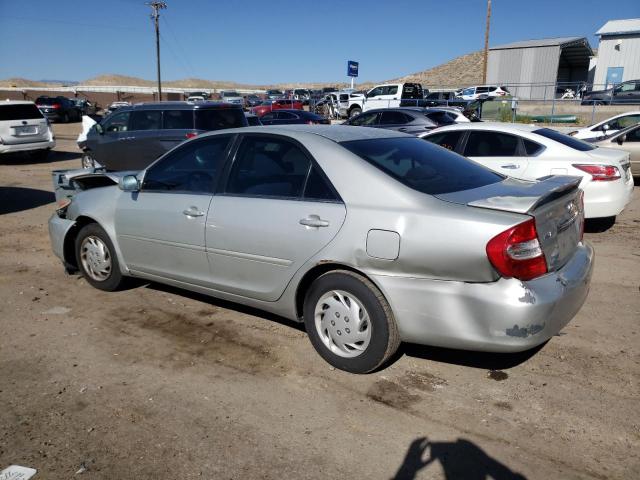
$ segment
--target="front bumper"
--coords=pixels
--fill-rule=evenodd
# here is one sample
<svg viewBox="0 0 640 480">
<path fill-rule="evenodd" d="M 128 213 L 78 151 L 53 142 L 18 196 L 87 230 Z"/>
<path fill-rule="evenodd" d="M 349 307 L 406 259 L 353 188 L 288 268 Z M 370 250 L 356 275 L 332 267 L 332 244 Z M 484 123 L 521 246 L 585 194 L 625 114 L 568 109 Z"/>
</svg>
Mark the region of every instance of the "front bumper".
<svg viewBox="0 0 640 480">
<path fill-rule="evenodd" d="M 402 340 L 413 343 L 468 350 L 498 352 L 514 352 L 528 350 L 546 341 L 560 331 L 576 314 L 586 300 L 593 269 L 594 251 L 588 243 L 579 246 L 571 260 L 560 270 L 531 281 L 524 282 L 516 279 L 501 279 L 491 283 L 470 283 L 378 275 L 371 278 L 381 289 L 393 311 Z"/>
<path fill-rule="evenodd" d="M 64 253 L 64 245 L 65 239 L 70 229 L 75 225 L 76 221 L 61 218 L 55 213 L 49 218 L 48 226 L 50 239 L 53 252 L 66 266 L 68 263 Z"/>
</svg>

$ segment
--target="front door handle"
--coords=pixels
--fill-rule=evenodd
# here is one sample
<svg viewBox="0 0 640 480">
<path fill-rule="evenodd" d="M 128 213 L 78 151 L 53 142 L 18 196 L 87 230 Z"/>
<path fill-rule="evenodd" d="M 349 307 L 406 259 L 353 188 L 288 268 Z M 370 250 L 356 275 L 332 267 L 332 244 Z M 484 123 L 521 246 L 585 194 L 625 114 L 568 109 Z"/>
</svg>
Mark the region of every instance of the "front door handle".
<svg viewBox="0 0 640 480">
<path fill-rule="evenodd" d="M 299 223 L 307 227 L 329 227 L 329 222 L 320 218 L 318 215 L 309 215 L 309 216 L 300 220 Z"/>
<path fill-rule="evenodd" d="M 183 211 L 182 213 L 187 216 L 190 217 L 199 217 L 204 216 L 204 212 L 198 210 L 198 208 L 194 206 L 191 206 L 190 208 Z"/>
<path fill-rule="evenodd" d="M 504 165 L 501 165 L 501 168 L 510 169 L 515 169 L 519 168 L 519 165 L 517 164 L 508 164 Z"/>
</svg>

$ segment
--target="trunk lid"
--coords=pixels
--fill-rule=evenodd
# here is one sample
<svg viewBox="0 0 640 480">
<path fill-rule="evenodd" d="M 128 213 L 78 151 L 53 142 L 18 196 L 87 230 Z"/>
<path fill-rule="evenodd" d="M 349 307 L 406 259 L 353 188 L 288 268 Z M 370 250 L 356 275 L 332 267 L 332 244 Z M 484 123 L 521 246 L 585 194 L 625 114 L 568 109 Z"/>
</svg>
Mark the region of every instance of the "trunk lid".
<svg viewBox="0 0 640 480">
<path fill-rule="evenodd" d="M 581 191 L 578 186 L 582 178 L 571 176 L 549 176 L 533 181 L 529 181 L 507 178 L 501 182 L 474 189 L 437 195 L 440 200 L 476 207 L 528 215 L 534 218 L 539 241 L 546 259 L 548 271 L 555 271 L 561 268 L 573 255 L 581 240 L 584 217 L 584 211 L 581 199 Z"/>
</svg>

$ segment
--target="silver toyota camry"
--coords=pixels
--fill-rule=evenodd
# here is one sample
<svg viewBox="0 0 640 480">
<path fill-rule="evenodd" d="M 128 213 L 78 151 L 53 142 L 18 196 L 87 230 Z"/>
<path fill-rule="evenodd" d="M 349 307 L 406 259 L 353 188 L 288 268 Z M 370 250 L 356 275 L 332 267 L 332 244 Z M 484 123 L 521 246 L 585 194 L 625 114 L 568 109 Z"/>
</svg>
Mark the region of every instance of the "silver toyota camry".
<svg viewBox="0 0 640 480">
<path fill-rule="evenodd" d="M 398 132 L 358 127 L 297 125 L 282 127 L 252 127 L 205 134 L 179 145 L 141 172 L 53 172 L 59 207 L 48 223 L 53 250 L 68 270 L 77 270 L 96 288 L 109 291 L 122 288 L 129 276 L 153 280 L 269 311 L 304 324 L 314 347 L 326 361 L 340 369 L 364 374 L 378 368 L 395 352 L 401 341 L 462 349 L 501 352 L 523 351 L 545 342 L 567 324 L 584 303 L 589 288 L 594 256 L 592 247 L 583 241 L 583 203 L 578 177 L 552 176 L 531 182 L 507 178 L 437 145 Z"/>
</svg>

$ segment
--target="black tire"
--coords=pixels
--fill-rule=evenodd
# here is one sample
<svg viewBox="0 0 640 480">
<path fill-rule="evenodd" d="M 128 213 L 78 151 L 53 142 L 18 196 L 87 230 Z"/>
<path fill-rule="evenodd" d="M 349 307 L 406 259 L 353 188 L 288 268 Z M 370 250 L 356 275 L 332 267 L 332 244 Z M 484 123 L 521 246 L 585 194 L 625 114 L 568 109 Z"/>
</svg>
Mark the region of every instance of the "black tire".
<svg viewBox="0 0 640 480">
<path fill-rule="evenodd" d="M 83 152 L 81 159 L 81 167 L 84 168 L 94 168 L 95 166 L 95 162 L 93 158 L 89 152 Z"/>
<path fill-rule="evenodd" d="M 362 110 L 356 106 L 349 111 L 349 118 L 352 118 L 362 113 Z"/>
<path fill-rule="evenodd" d="M 115 291 L 120 289 L 125 286 L 127 278 L 121 274 L 118 260 L 112 243 L 109 237 L 102 227 L 95 223 L 91 223 L 82 227 L 77 236 L 75 242 L 76 261 L 80 272 L 89 284 L 98 289 L 106 291 Z M 110 262 L 109 274 L 103 279 L 97 279 L 86 267 L 82 257 L 83 253 L 82 250 L 85 239 L 90 239 L 91 237 L 99 239 L 107 249 Z"/>
<path fill-rule="evenodd" d="M 400 343 L 400 338 L 391 308 L 382 294 L 371 281 L 356 273 L 345 270 L 337 270 L 323 274 L 314 281 L 306 294 L 304 304 L 304 321 L 307 333 L 314 348 L 327 362 L 335 367 L 348 372 L 361 374 L 373 371 L 385 363 L 396 351 Z M 355 298 L 364 308 L 368 314 L 370 323 L 367 328 L 371 329 L 369 344 L 361 353 L 354 357 L 348 358 L 335 353 L 325 344 L 316 327 L 315 313 L 316 305 L 323 296 L 333 290 L 339 290 L 347 293 Z"/>
</svg>

